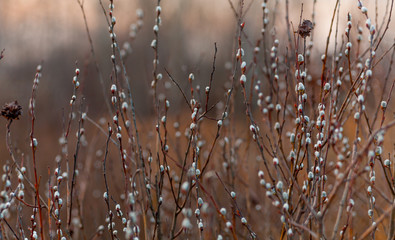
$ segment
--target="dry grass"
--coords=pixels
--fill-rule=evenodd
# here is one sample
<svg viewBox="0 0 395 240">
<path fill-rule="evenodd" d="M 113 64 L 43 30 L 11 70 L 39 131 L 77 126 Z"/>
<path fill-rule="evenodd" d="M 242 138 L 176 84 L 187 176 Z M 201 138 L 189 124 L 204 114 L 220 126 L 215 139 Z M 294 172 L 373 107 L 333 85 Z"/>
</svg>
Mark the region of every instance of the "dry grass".
<svg viewBox="0 0 395 240">
<path fill-rule="evenodd" d="M 112 68 L 108 78 L 99 58 L 89 27 L 83 0 L 77 0 L 86 29 L 91 55 L 85 62 L 95 70 L 84 74 L 84 67 L 77 64 L 72 82 L 73 88 L 57 132 L 41 123 L 36 100 L 40 94 L 41 79 L 45 77 L 45 64 L 37 66 L 28 109 L 21 109 L 17 101 L 5 104 L 1 112 L 6 124 L 5 143 L 9 160 L 3 161 L 0 213 L 1 239 L 271 239 L 394 239 L 395 224 L 394 143 L 394 102 L 392 96 L 395 80 L 392 68 L 395 51 L 395 43 L 386 44 L 394 1 L 388 0 L 382 23 L 376 27 L 370 17 L 378 16 L 377 9 L 368 9 L 358 0 L 357 21 L 350 14 L 340 15 L 340 1 L 334 1 L 331 19 L 325 19 L 329 29 L 326 43 L 315 47 L 314 34 L 316 30 L 315 9 L 310 17 L 306 15 L 302 4 L 299 19 L 289 20 L 289 2 L 285 1 L 284 8 L 273 11 L 279 5 L 264 0 L 262 4 L 262 29 L 255 29 L 260 35 L 256 40 L 248 35 L 246 21 L 253 1 L 230 1 L 227 9 L 235 16 L 235 34 L 228 39 L 234 42 L 231 56 L 224 69 L 220 47 L 213 43 L 211 67 L 205 70 L 178 74 L 180 68 L 162 58 L 162 34 L 168 34 L 162 27 L 162 2 L 157 0 L 153 30 L 152 51 L 145 54 L 152 58 L 148 79 L 150 90 L 132 87 L 139 82 L 131 81 L 131 72 L 136 70 L 128 59 L 134 53 L 129 50 L 143 29 L 152 27 L 143 24 L 147 13 L 136 11 L 137 22 L 131 28 L 128 39 L 119 34 L 116 4 L 99 2 L 107 24 L 112 46 L 107 68 Z M 97 107 L 88 104 L 80 88 L 88 87 L 82 79 L 95 79 L 103 105 Z M 29 118 L 29 135 L 20 131 L 19 118 Z M 150 101 L 133 96 L 150 95 Z M 16 139 L 28 139 L 29 144 L 25 145 Z M 318 8 L 320 3 L 313 2 L 313 9 Z M 2 51 L 0 61 L 7 59 Z M 136 111 L 137 105 L 145 111 Z"/>
</svg>

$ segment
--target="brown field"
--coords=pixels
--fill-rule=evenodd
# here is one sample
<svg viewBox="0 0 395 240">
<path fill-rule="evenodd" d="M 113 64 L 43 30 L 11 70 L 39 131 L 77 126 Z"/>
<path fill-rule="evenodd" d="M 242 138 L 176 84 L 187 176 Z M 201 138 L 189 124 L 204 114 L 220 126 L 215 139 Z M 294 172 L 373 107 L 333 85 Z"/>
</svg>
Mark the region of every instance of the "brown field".
<svg viewBox="0 0 395 240">
<path fill-rule="evenodd" d="M 113 1 L 49 1 L 45 4 L 37 0 L 0 2 L 0 19 L 2 23 L 0 71 L 2 111 L 0 156 L 3 176 L 0 182 L 0 239 L 339 239 L 395 239 L 395 129 L 394 85 L 395 29 L 392 18 L 394 0 L 372 1 L 267 1 L 240 0 L 218 1 L 203 0 Z"/>
</svg>

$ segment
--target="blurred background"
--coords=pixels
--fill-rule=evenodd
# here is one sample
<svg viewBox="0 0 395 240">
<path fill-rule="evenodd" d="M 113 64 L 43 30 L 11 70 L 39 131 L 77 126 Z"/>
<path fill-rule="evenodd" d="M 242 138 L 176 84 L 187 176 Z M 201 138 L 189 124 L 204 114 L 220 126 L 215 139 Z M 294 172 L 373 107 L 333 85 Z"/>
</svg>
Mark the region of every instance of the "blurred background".
<svg viewBox="0 0 395 240">
<path fill-rule="evenodd" d="M 52 125 L 59 116 L 71 96 L 72 86 L 71 82 L 76 64 L 82 70 L 81 89 L 91 113 L 100 112 L 104 105 L 100 104 L 103 97 L 91 57 L 90 48 L 81 11 L 77 1 L 6 0 L 0 2 L 0 48 L 5 49 L 4 56 L 0 63 L 0 79 L 1 87 L 0 102 L 18 100 L 26 109 L 35 68 L 39 64 L 43 64 L 43 75 L 37 105 L 41 116 L 51 116 L 45 121 Z M 231 61 L 232 48 L 234 41 L 236 20 L 228 0 L 211 1 L 207 0 L 163 0 L 162 4 L 162 25 L 160 29 L 160 41 L 159 54 L 160 64 L 159 71 L 163 72 L 166 67 L 183 86 L 190 72 L 194 72 L 198 82 L 207 83 L 211 69 L 215 41 L 218 47 L 217 74 L 221 76 L 227 61 Z M 151 113 L 141 102 L 149 101 L 151 97 L 147 94 L 152 77 L 152 66 L 153 52 L 150 46 L 153 36 L 152 28 L 154 23 L 156 1 L 134 0 L 115 1 L 114 15 L 117 19 L 116 32 L 120 43 L 130 42 L 132 52 L 126 62 L 135 95 L 138 112 Z M 97 59 L 106 83 L 110 85 L 111 63 L 110 65 L 111 42 L 105 17 L 98 1 L 85 1 L 84 6 L 96 53 Z M 314 30 L 314 49 L 321 49 L 325 45 L 335 1 L 318 1 L 316 9 L 316 26 Z M 247 1 L 245 3 L 245 17 L 248 40 L 254 44 L 261 37 L 262 18 L 261 1 Z M 268 1 L 270 12 L 269 30 L 276 33 L 275 38 L 280 39 L 280 44 L 286 45 L 285 1 Z M 357 1 L 341 1 L 338 39 L 340 44 L 348 12 L 353 13 L 353 22 L 364 26 L 365 18 L 357 7 Z M 302 2 L 304 4 L 303 19 L 312 19 L 312 1 L 290 1 L 290 21 L 297 30 Z M 381 26 L 387 1 L 365 1 L 364 6 L 368 7 L 370 16 L 376 25 L 376 18 Z M 137 24 L 137 8 L 144 11 L 143 26 L 132 43 L 129 38 L 131 24 Z M 394 31 L 388 31 L 386 39 L 391 45 L 394 38 Z M 373 17 L 375 8 L 377 3 L 378 16 Z M 103 1 L 103 5 L 108 9 L 109 1 Z M 320 56 L 320 52 L 312 51 L 313 56 Z M 351 29 L 356 33 L 356 24 Z M 225 81 L 217 78 L 216 83 Z M 250 44 L 243 44 L 247 50 Z M 390 30 L 395 26 L 391 23 Z M 232 1 L 235 6 L 238 1 Z"/>
</svg>

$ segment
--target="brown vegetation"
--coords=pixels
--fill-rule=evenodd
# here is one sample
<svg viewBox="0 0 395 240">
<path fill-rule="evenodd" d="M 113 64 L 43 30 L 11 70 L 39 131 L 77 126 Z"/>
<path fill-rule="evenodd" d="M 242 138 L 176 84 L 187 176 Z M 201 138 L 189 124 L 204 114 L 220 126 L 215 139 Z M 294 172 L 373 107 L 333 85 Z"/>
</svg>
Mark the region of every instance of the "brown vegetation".
<svg viewBox="0 0 395 240">
<path fill-rule="evenodd" d="M 6 127 L 5 144 L 8 154 L 3 166 L 0 206 L 0 237 L 6 239 L 352 239 L 394 239 L 395 226 L 394 103 L 392 96 L 395 80 L 392 68 L 395 52 L 395 43 L 386 43 L 394 0 L 388 0 L 382 23 L 376 27 L 372 18 L 378 10 L 368 10 L 361 1 L 356 1 L 356 21 L 349 12 L 346 16 L 339 15 L 340 1 L 334 1 L 331 18 L 322 23 L 330 26 L 323 48 L 315 46 L 314 33 L 317 29 L 315 10 L 308 17 L 301 3 L 299 19 L 290 20 L 288 0 L 284 9 L 276 9 L 278 2 L 262 1 L 260 36 L 256 40 L 248 35 L 246 18 L 254 1 L 229 1 L 226 10 L 233 12 L 235 23 L 235 35 L 228 38 L 234 42 L 231 56 L 226 63 L 218 60 L 222 49 L 213 41 L 209 69 L 188 71 L 188 66 L 175 66 L 162 57 L 162 36 L 168 34 L 162 27 L 162 2 L 157 0 L 153 26 L 143 24 L 148 14 L 139 9 L 136 13 L 136 20 L 126 37 L 118 32 L 117 3 L 98 1 L 107 26 L 102 32 L 108 33 L 111 43 L 107 77 L 90 31 L 83 0 L 77 0 L 82 16 L 90 49 L 84 64 L 76 63 L 71 91 L 63 90 L 70 96 L 57 127 L 45 126 L 46 117 L 40 118 L 36 101 L 40 94 L 41 79 L 45 77 L 45 62 L 37 66 L 28 107 L 24 110 L 16 101 L 5 104 L 1 111 Z M 146 53 L 150 61 L 149 89 L 140 86 L 141 82 L 131 80 L 132 71 L 137 71 L 129 59 L 133 54 L 131 47 L 145 27 L 153 30 L 152 52 Z M 87 104 L 84 87 L 100 95 L 102 104 Z M 23 136 L 16 128 L 25 128 L 15 119 L 29 119 L 29 134 Z M 284 10 L 285 25 L 281 26 L 279 12 Z M 7 52 L 2 52 L 0 64 L 7 59 Z M 87 85 L 87 79 L 95 80 L 95 86 Z M 347 20 L 343 32 L 340 18 Z M 316 9 L 320 4 L 313 1 L 312 8 Z M 28 139 L 28 144 L 21 143 L 18 139 Z M 54 150 L 55 140 L 60 148 Z M 219 67 L 219 62 L 227 67 Z"/>
</svg>

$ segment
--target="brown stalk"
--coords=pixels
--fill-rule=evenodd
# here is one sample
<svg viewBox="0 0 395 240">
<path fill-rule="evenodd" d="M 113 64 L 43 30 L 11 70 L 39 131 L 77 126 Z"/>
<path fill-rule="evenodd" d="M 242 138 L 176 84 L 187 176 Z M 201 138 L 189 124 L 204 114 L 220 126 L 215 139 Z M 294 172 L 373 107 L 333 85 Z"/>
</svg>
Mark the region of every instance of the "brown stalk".
<svg viewBox="0 0 395 240">
<path fill-rule="evenodd" d="M 35 96 L 39 79 L 41 75 L 41 65 L 37 66 L 37 70 L 33 85 L 31 97 L 29 104 L 31 119 L 31 125 L 30 140 L 32 152 L 33 168 L 35 180 L 35 185 L 34 183 L 35 191 L 35 196 L 36 198 L 39 215 L 39 226 L 41 238 L 44 240 L 45 239 L 44 232 L 42 209 L 40 199 L 39 186 L 41 177 L 38 177 L 37 173 L 37 169 L 36 158 L 37 141 L 34 137 L 35 117 Z"/>
</svg>

